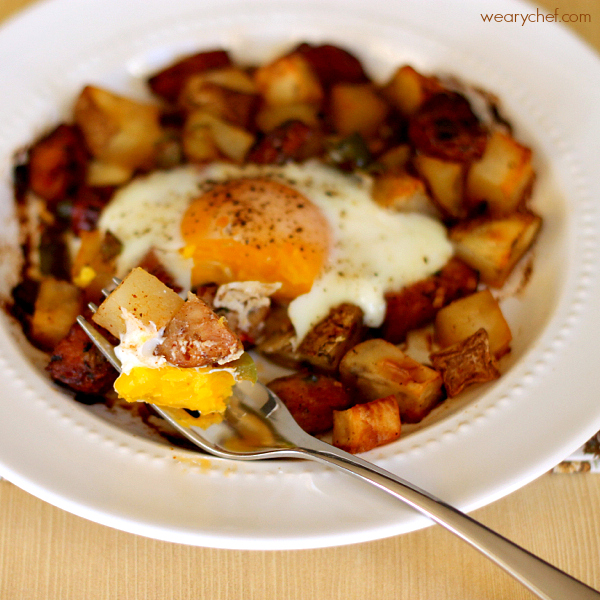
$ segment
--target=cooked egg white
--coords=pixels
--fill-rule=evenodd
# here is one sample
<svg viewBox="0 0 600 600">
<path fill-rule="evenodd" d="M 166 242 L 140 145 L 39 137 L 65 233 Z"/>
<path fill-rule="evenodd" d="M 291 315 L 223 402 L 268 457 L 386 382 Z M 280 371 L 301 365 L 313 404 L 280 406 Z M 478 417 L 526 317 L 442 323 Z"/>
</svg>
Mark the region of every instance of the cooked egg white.
<svg viewBox="0 0 600 600">
<path fill-rule="evenodd" d="M 443 225 L 430 217 L 419 213 L 398 213 L 382 208 L 371 200 L 371 178 L 345 174 L 316 162 L 291 164 L 280 167 L 216 163 L 204 168 L 188 166 L 139 178 L 118 192 L 100 217 L 100 228 L 112 231 L 124 245 L 118 264 L 119 275 L 126 274 L 152 247 L 183 289 L 202 282 L 194 279 L 193 273 L 212 273 L 219 284 L 235 280 L 240 271 L 245 279 L 273 283 L 285 279 L 282 292 L 293 293 L 288 311 L 299 340 L 335 306 L 343 302 L 351 302 L 363 309 L 365 325 L 375 327 L 382 324 L 385 314 L 385 291 L 402 288 L 439 270 L 452 256 L 452 248 Z M 258 177 L 277 182 L 294 191 L 287 194 L 276 193 L 261 211 L 246 210 L 243 221 L 234 224 L 223 216 L 223 208 L 215 218 L 218 226 L 197 222 L 200 214 L 189 207 L 213 183 Z M 235 241 L 257 249 L 248 255 L 247 264 L 241 264 L 240 251 L 229 248 L 220 255 L 216 247 L 228 248 L 223 234 L 229 229 L 235 231 Z M 273 231 L 287 240 L 270 239 L 266 230 L 261 235 L 274 245 L 256 243 L 256 231 L 261 228 Z M 221 193 L 219 202 L 230 202 L 230 214 L 235 214 L 236 194 Z M 306 225 L 316 214 L 323 216 L 326 226 L 319 220 L 311 232 Z M 293 198 L 293 211 L 278 209 L 279 198 L 288 203 Z M 302 282 L 288 281 L 298 271 L 304 271 Z M 269 269 L 258 269 L 259 276 L 252 277 L 254 264 L 260 263 Z M 209 264 L 198 267 L 204 253 L 211 254 Z M 287 229 L 281 227 L 281 221 L 291 214 Z M 304 210 L 308 216 L 300 227 Z M 213 246 L 206 240 L 218 240 Z"/>
<path fill-rule="evenodd" d="M 126 328 L 126 332 L 121 337 L 120 344 L 115 347 L 115 353 L 121 364 L 121 372 L 128 375 L 134 367 L 159 368 L 167 364 L 166 358 L 155 354 L 155 348 L 163 342 L 164 327 L 159 330 L 153 322 L 146 325 L 124 308 L 121 309 Z"/>
<path fill-rule="evenodd" d="M 122 277 L 140 262 L 152 248 L 161 262 L 174 277 L 178 285 L 188 291 L 191 286 L 191 272 L 193 265 L 191 258 L 184 258 L 181 251 L 185 244 L 181 232 L 181 219 L 192 199 L 198 195 L 201 178 L 199 170 L 190 166 L 164 172 L 157 171 L 149 175 L 137 178 L 116 192 L 111 201 L 102 213 L 98 225 L 103 231 L 110 230 L 123 244 L 122 251 L 117 260 L 117 276 Z"/>
</svg>

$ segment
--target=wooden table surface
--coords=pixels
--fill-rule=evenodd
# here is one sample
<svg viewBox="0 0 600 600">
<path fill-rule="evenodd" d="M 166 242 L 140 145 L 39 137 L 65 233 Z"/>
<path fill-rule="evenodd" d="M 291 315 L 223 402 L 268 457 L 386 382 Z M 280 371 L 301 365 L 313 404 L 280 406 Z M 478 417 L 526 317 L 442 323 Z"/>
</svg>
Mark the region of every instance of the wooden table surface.
<svg viewBox="0 0 600 600">
<path fill-rule="evenodd" d="M 271 600 L 471 600 L 530 599 L 534 596 L 494 565 L 439 526 L 381 541 L 329 549 L 279 552 L 225 551 L 184 546 L 147 539 L 88 522 L 34 498 L 7 481 L 0 481 L 0 600 L 85 599 L 148 600 L 152 599 Z M 509 496 L 473 513 L 475 518 L 585 582 L 600 589 L 600 474 L 548 474 Z M 539 4 L 553 12 L 590 14 L 592 22 L 571 24 L 578 34 L 600 51 L 600 0 L 539 0 Z M 0 22 L 28 5 L 32 0 L 0 0 Z M 494 11 L 493 2 L 488 2 L 486 11 Z"/>
</svg>

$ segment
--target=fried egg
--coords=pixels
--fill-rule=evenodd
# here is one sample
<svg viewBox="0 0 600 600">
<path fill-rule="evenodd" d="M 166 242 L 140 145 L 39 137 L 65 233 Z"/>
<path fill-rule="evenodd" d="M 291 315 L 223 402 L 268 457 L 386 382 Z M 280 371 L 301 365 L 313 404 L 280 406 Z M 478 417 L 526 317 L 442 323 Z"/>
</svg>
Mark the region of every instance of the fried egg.
<svg viewBox="0 0 600 600">
<path fill-rule="evenodd" d="M 289 314 L 299 340 L 334 307 L 344 302 L 353 303 L 363 309 L 365 326 L 378 327 L 385 317 L 385 293 L 415 282 L 440 269 L 453 254 L 443 223 L 423 214 L 393 212 L 378 205 L 371 198 L 371 179 L 366 176 L 348 175 L 317 162 L 281 166 L 235 165 L 218 162 L 205 167 L 186 166 L 138 178 L 117 192 L 100 217 L 99 227 L 112 232 L 124 244 L 117 266 L 120 277 L 137 265 L 151 248 L 184 290 L 207 282 L 258 281 L 282 284 L 274 297 L 289 303 Z"/>
</svg>

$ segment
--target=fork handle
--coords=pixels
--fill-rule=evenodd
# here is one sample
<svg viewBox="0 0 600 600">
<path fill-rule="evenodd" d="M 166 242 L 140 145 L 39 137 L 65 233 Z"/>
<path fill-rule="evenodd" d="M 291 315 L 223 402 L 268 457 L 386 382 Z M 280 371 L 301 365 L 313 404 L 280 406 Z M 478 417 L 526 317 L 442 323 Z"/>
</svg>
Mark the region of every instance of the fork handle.
<svg viewBox="0 0 600 600">
<path fill-rule="evenodd" d="M 389 472 L 357 457 L 315 439 L 316 443 L 302 449 L 313 459 L 330 464 L 373 485 L 399 499 L 466 541 L 506 571 L 540 598 L 547 600 L 600 600 L 600 593 L 536 556 L 453 507 Z"/>
</svg>

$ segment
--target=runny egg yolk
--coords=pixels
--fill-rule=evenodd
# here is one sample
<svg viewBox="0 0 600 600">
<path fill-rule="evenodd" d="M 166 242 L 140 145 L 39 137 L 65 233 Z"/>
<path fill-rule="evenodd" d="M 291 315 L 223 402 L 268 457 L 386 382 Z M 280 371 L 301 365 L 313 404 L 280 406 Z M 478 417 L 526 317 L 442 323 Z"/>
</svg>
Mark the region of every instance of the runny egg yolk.
<svg viewBox="0 0 600 600">
<path fill-rule="evenodd" d="M 230 180 L 218 184 L 192 202 L 183 216 L 181 231 L 185 242 L 184 257 L 193 259 L 192 286 L 212 282 L 219 284 L 235 281 L 257 281 L 283 284 L 275 296 L 281 299 L 291 299 L 309 292 L 325 263 L 330 245 L 330 235 L 328 223 L 321 211 L 302 194 L 283 183 L 259 177 Z"/>
</svg>

